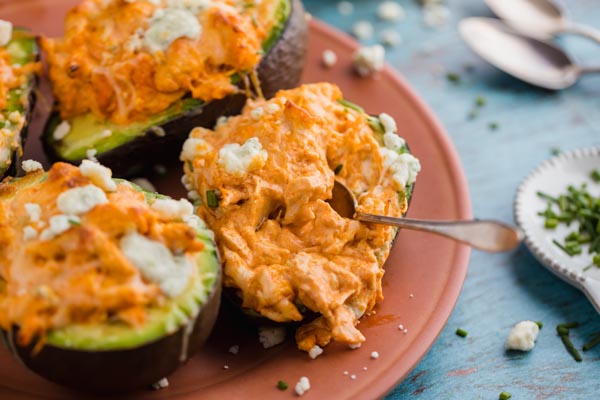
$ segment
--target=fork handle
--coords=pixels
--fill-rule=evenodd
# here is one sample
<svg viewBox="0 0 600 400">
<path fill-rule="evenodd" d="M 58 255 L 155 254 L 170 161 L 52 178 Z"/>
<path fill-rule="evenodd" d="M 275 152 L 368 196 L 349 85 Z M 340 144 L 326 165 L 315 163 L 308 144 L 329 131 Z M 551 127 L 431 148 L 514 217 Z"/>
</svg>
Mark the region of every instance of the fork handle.
<svg viewBox="0 0 600 400">
<path fill-rule="evenodd" d="M 519 244 L 522 238 L 521 232 L 515 228 L 498 221 L 490 220 L 448 221 L 432 221 L 402 218 L 398 218 L 361 213 L 357 213 L 354 217 L 361 221 L 379 224 L 391 225 L 406 229 L 422 231 L 437 234 L 469 245 L 477 249 L 490 252 L 501 252 L 511 250 Z"/>
</svg>

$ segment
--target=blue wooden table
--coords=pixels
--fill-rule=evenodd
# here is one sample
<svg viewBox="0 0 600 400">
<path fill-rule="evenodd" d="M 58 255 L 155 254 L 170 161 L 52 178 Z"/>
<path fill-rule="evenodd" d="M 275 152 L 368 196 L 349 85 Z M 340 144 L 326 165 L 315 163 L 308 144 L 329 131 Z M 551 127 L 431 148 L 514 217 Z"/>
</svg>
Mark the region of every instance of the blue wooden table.
<svg viewBox="0 0 600 400">
<path fill-rule="evenodd" d="M 518 184 L 538 164 L 551 156 L 552 151 L 600 145 L 600 76 L 586 77 L 575 87 L 561 93 L 540 90 L 518 81 L 487 65 L 470 51 L 459 37 L 456 27 L 459 20 L 469 16 L 493 16 L 482 0 L 451 0 L 446 2 L 451 13 L 449 21 L 440 29 L 429 28 L 423 22 L 423 10 L 415 0 L 397 0 L 406 10 L 406 18 L 399 22 L 383 22 L 377 19 L 376 10 L 381 1 L 365 0 L 353 1 L 355 11 L 349 15 L 339 14 L 336 1 L 305 0 L 306 7 L 313 15 L 346 32 L 359 20 L 369 20 L 375 27 L 375 36 L 363 43 L 376 43 L 381 30 L 392 28 L 402 35 L 403 43 L 388 50 L 385 58 L 408 80 L 434 111 L 450 135 L 460 155 L 470 187 L 474 216 L 494 218 L 513 223 L 512 201 Z M 600 329 L 600 318 L 582 293 L 558 279 L 537 262 L 524 246 L 511 253 L 496 255 L 473 252 L 467 278 L 453 314 L 434 346 L 411 374 L 389 395 L 388 399 L 420 398 L 427 399 L 496 399 L 501 391 L 511 392 L 514 399 L 570 398 L 583 399 L 599 398 L 600 390 L 600 346 L 583 354 L 583 362 L 577 364 L 565 350 L 555 330 L 556 324 L 576 320 L 582 325 L 571 331 L 571 339 L 578 348 Z M 510 354 L 503 351 L 506 335 L 513 324 L 525 318 L 545 323 L 535 347 L 531 353 Z M 580 63 L 600 65 L 600 46 L 576 37 L 563 37 L 559 41 Z M 563 1 L 572 19 L 600 28 L 600 8 L 596 1 L 584 0 Z M 485 103 L 475 118 L 468 117 L 479 95 L 484 97 Z M 455 330 L 460 327 L 470 332 L 466 339 L 455 336 Z M 447 79 L 448 72 L 458 74 L 460 83 Z"/>
</svg>

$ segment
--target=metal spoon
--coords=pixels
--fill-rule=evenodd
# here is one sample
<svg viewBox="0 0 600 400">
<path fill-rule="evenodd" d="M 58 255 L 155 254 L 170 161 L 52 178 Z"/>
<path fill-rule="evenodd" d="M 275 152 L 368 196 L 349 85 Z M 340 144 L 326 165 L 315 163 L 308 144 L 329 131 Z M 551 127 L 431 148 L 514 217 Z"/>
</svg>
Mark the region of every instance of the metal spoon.
<svg viewBox="0 0 600 400">
<path fill-rule="evenodd" d="M 564 33 L 570 33 L 580 35 L 592 39 L 600 44 L 600 31 L 588 26 L 573 23 L 567 19 L 559 5 L 551 0 L 486 0 L 487 5 L 491 8 L 494 13 L 521 32 L 525 33 L 530 36 L 540 39 L 550 39 L 552 36 Z"/>
<path fill-rule="evenodd" d="M 600 67 L 591 68 L 576 65 L 563 50 L 549 43 L 522 35 L 499 20 L 490 18 L 477 18 L 473 17 L 462 20 L 459 25 L 459 31 L 462 37 L 472 49 L 484 59 L 500 69 L 522 80 L 534 85 L 553 90 L 564 89 L 576 83 L 580 76 L 587 73 L 600 72 Z"/>
<path fill-rule="evenodd" d="M 499 252 L 511 250 L 519 244 L 522 239 L 521 231 L 500 222 L 488 220 L 454 221 L 433 221 L 399 218 L 356 212 L 357 201 L 353 193 L 339 181 L 335 181 L 332 194 L 332 198 L 329 202 L 330 206 L 343 217 L 368 222 L 395 226 L 406 229 L 424 231 L 440 235 L 469 245 L 477 249 L 492 252 Z"/>
</svg>

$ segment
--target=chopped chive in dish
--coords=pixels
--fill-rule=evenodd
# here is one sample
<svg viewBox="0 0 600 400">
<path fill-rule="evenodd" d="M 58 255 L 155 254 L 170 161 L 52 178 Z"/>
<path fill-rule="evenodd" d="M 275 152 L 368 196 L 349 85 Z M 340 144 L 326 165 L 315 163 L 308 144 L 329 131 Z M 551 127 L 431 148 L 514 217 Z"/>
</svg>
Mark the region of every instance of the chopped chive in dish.
<svg viewBox="0 0 600 400">
<path fill-rule="evenodd" d="M 288 385 L 285 381 L 281 380 L 277 382 L 277 388 L 282 391 L 284 391 L 288 389 Z"/>
<path fill-rule="evenodd" d="M 573 223 L 576 227 L 561 240 L 554 239 L 553 243 L 569 256 L 575 256 L 583 253 L 583 245 L 588 246 L 587 253 L 592 255 L 592 263 L 583 269 L 586 271 L 594 266 L 600 268 L 600 197 L 596 197 L 590 194 L 585 183 L 578 187 L 569 185 L 564 193 L 557 196 L 552 196 L 543 192 L 537 192 L 537 196 L 547 201 L 546 210 L 538 212 L 539 216 L 544 217 L 544 228 L 552 230 L 556 229 L 563 224 L 570 227 Z M 591 179 L 600 178 L 600 171 L 596 170 L 590 172 Z"/>
<path fill-rule="evenodd" d="M 512 397 L 511 393 L 504 391 L 499 394 L 499 400 L 507 400 L 511 398 Z"/>
<path fill-rule="evenodd" d="M 448 72 L 446 76 L 447 80 L 452 83 L 456 84 L 460 83 L 461 79 L 459 74 L 452 72 Z"/>
<path fill-rule="evenodd" d="M 600 332 L 596 332 L 592 337 L 592 339 L 583 345 L 582 348 L 583 351 L 587 351 L 593 348 L 599 344 L 600 344 Z"/>
<path fill-rule="evenodd" d="M 535 321 L 536 325 L 538 325 L 538 328 L 541 329 L 542 329 L 543 325 L 544 324 L 540 321 Z"/>
</svg>

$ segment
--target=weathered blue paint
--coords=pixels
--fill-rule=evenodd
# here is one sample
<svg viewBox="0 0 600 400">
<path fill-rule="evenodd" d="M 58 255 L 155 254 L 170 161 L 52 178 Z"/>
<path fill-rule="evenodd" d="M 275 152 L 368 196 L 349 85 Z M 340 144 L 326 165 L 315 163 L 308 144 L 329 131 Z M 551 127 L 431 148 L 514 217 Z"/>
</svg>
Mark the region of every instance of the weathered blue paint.
<svg viewBox="0 0 600 400">
<path fill-rule="evenodd" d="M 550 156 L 553 146 L 564 150 L 600 144 L 600 77 L 586 77 L 576 86 L 566 91 L 555 93 L 534 88 L 518 81 L 487 65 L 472 53 L 461 40 L 456 29 L 457 21 L 466 16 L 492 16 L 482 0 L 456 0 L 448 2 L 452 15 L 450 23 L 438 31 L 423 26 L 420 8 L 415 0 L 400 1 L 407 11 L 407 18 L 399 23 L 384 23 L 377 20 L 375 10 L 380 1 L 354 1 L 355 11 L 351 16 L 341 16 L 336 9 L 337 1 L 305 0 L 308 12 L 347 32 L 355 21 L 364 19 L 374 23 L 378 33 L 384 28 L 394 28 L 403 36 L 403 44 L 388 51 L 387 60 L 406 77 L 435 112 L 449 133 L 461 157 L 470 187 L 474 215 L 513 222 L 512 202 L 517 185 L 538 164 Z M 600 330 L 600 318 L 582 294 L 557 278 L 540 265 L 523 246 L 511 254 L 492 255 L 473 252 L 468 276 L 456 307 L 446 327 L 433 347 L 413 372 L 389 395 L 388 399 L 420 398 L 433 399 L 496 399 L 502 390 L 510 391 L 515 399 L 571 398 L 582 399 L 596 398 L 600 392 L 599 364 L 600 347 L 583 354 L 584 362 L 576 363 L 565 350 L 555 332 L 555 325 L 576 319 L 583 325 L 571 332 L 572 339 L 578 348 L 595 332 Z M 529 354 L 507 354 L 502 347 L 511 324 L 524 319 L 540 320 L 544 323 L 536 348 Z M 565 37 L 560 41 L 579 62 L 600 65 L 600 47 L 581 38 Z M 572 19 L 600 27 L 600 8 L 597 3 L 587 0 L 569 0 L 567 5 Z M 468 120 L 468 114 L 480 94 L 487 100 L 476 119 Z M 461 75 L 461 84 L 455 85 L 446 79 L 447 70 Z M 464 340 L 453 333 L 460 326 L 470 334 Z M 488 129 L 491 121 L 500 124 L 497 130 Z"/>
</svg>

